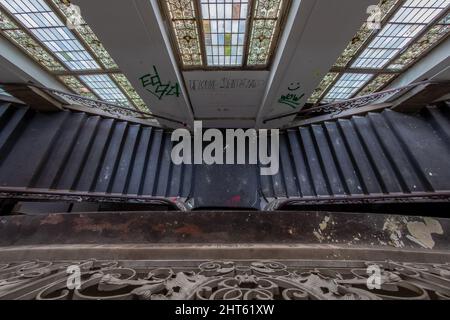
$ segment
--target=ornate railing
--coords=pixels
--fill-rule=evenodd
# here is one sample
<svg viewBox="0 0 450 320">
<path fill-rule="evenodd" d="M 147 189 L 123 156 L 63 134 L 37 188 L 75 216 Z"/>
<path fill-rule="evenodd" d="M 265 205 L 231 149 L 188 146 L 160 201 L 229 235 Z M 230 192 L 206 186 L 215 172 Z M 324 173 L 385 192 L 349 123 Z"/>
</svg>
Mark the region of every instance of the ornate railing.
<svg viewBox="0 0 450 320">
<path fill-rule="evenodd" d="M 185 267 L 190 263 L 185 261 L 177 266 L 175 260 L 162 267 L 160 261 L 158 268 L 147 261 L 93 261 L 55 262 L 40 261 L 0 264 L 0 299 L 77 300 L 109 300 L 113 299 L 172 300 L 294 300 L 298 299 L 331 300 L 369 300 L 392 299 L 413 300 L 450 299 L 450 264 L 421 264 L 386 262 L 382 263 L 341 261 L 303 262 L 285 264 L 272 261 L 248 262 L 226 262 L 216 261 L 200 263 L 195 267 Z M 370 287 L 373 283 L 370 272 L 379 269 L 378 287 Z"/>
<path fill-rule="evenodd" d="M 344 111 L 363 107 L 382 99 L 391 96 L 417 87 L 422 85 L 431 84 L 432 82 L 428 81 L 424 81 L 415 83 L 405 86 L 394 89 L 387 90 L 376 93 L 337 102 L 314 107 L 291 113 L 270 117 L 264 120 L 263 123 L 268 123 L 272 121 L 294 116 L 310 116 L 312 117 L 316 114 L 329 114 L 333 113 L 338 114 Z"/>
<path fill-rule="evenodd" d="M 11 87 L 30 87 L 39 90 L 56 99 L 67 109 L 80 111 L 79 107 L 83 108 L 81 111 L 97 114 L 101 113 L 103 115 L 126 120 L 137 120 L 146 121 L 151 125 L 160 125 L 154 120 L 163 120 L 183 125 L 183 126 L 187 125 L 183 121 L 151 113 L 134 108 L 94 99 L 75 94 L 65 92 L 33 84 L 2 84 Z"/>
<path fill-rule="evenodd" d="M 72 104 L 76 104 L 96 110 L 100 110 L 111 115 L 132 118 L 142 119 L 144 120 L 159 119 L 180 124 L 185 125 L 185 123 L 181 121 L 163 116 L 157 115 L 147 112 L 103 101 L 93 99 L 52 89 L 39 87 L 40 89 L 45 91 L 53 95 L 64 99 Z"/>
</svg>

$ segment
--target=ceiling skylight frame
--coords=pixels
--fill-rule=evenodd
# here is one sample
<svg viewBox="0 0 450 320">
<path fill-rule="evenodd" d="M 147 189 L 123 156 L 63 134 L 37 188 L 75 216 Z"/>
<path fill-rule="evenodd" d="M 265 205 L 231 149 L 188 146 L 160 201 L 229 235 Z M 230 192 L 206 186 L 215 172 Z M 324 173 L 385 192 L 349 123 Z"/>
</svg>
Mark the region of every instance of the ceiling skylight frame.
<svg viewBox="0 0 450 320">
<path fill-rule="evenodd" d="M 121 72 L 106 50 L 87 24 L 82 19 L 82 24 L 74 29 L 69 30 L 85 51 L 89 53 L 98 66 L 97 69 L 70 70 L 68 66 L 53 52 L 36 37 L 19 19 L 0 3 L 0 14 L 10 20 L 18 28 L 12 29 L 5 29 L 0 30 L 1 35 L 11 42 L 34 61 L 47 72 L 48 72 L 71 91 L 76 94 L 99 100 L 104 100 L 91 89 L 80 77 L 84 75 L 107 75 L 110 80 L 127 99 L 127 106 L 131 106 L 140 111 L 148 112 L 150 111 L 129 82 Z M 64 6 L 67 6 L 70 1 L 53 0 L 41 0 L 56 16 L 64 26 L 67 18 L 64 12 Z M 11 36 L 12 31 L 18 32 L 27 37 L 25 45 L 21 44 L 13 38 Z M 34 56 L 36 51 L 40 53 L 39 57 Z M 93 50 L 94 45 L 97 52 Z"/>
<path fill-rule="evenodd" d="M 411 67 L 431 51 L 435 47 L 450 36 L 447 28 L 446 34 L 437 39 L 435 37 L 433 43 L 427 46 L 423 46 L 420 53 L 401 68 L 397 69 L 389 67 L 412 47 L 416 45 L 426 36 L 428 32 L 440 24 L 443 18 L 450 14 L 450 4 L 444 9 L 421 30 L 412 39 L 407 46 L 403 47 L 400 51 L 395 54 L 384 67 L 379 69 L 371 68 L 357 68 L 351 67 L 361 54 L 367 47 L 377 36 L 408 0 L 398 0 L 385 15 L 382 21 L 382 29 L 375 31 L 371 31 L 370 34 L 363 33 L 363 41 L 359 45 L 357 50 L 352 54 L 351 59 L 344 60 L 343 56 L 340 57 L 330 71 L 324 78 L 308 100 L 308 102 L 314 105 L 321 103 L 326 103 L 324 99 L 328 93 L 339 80 L 343 73 L 370 73 L 374 75 L 372 79 L 353 94 L 350 98 L 375 92 L 381 90 L 394 80 L 397 76 Z M 361 28 L 357 35 L 361 35 L 362 31 L 365 27 L 365 23 Z M 343 54 L 348 51 L 352 43 L 350 43 Z M 381 1 L 380 3 L 392 1 L 393 0 Z"/>
<path fill-rule="evenodd" d="M 274 0 L 277 4 L 277 16 L 274 18 L 254 17 L 257 10 L 256 3 L 263 2 L 267 0 L 244 0 L 248 5 L 246 20 L 246 26 L 244 36 L 244 42 L 242 45 L 242 63 L 234 65 L 220 65 L 222 64 L 212 65 L 208 65 L 207 40 L 205 34 L 209 33 L 203 22 L 202 9 L 202 4 L 205 5 L 208 0 L 160 0 L 160 6 L 164 15 L 169 22 L 170 26 L 169 31 L 171 45 L 175 52 L 176 59 L 180 68 L 185 71 L 196 70 L 208 70 L 212 71 L 217 70 L 266 70 L 270 67 L 288 12 L 292 0 Z M 196 34 L 191 36 L 191 38 L 198 38 L 196 42 L 200 45 L 199 47 L 201 59 L 201 63 L 193 64 L 187 64 L 183 61 L 182 52 L 180 48 L 180 43 L 170 6 L 174 3 L 172 2 L 189 3 L 189 8 L 193 7 L 193 17 L 189 17 L 190 20 L 195 19 L 196 23 Z M 263 21 L 265 20 L 275 20 L 273 31 L 270 40 L 270 48 L 264 64 L 249 63 L 249 54 L 255 21 Z M 220 3 L 231 4 L 239 4 L 240 0 L 219 0 Z M 225 47 L 232 47 L 233 44 L 223 45 Z M 230 31 L 224 33 L 234 33 Z M 235 54 L 235 56 L 240 56 L 240 54 Z M 234 50 L 232 48 L 227 50 Z"/>
</svg>

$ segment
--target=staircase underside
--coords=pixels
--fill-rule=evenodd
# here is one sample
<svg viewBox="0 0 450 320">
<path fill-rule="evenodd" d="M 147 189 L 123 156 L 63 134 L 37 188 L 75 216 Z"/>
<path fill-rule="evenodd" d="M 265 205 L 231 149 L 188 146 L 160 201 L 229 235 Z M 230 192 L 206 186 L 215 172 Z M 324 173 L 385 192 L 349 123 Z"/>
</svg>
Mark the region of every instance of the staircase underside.
<svg viewBox="0 0 450 320">
<path fill-rule="evenodd" d="M 378 202 L 448 201 L 450 193 L 450 109 L 448 105 L 425 108 L 419 115 L 407 115 L 390 110 L 286 131 L 280 135 L 280 172 L 273 176 L 260 176 L 258 165 L 174 165 L 170 158 L 172 146 L 170 133 L 161 129 L 67 111 L 52 113 L 38 113 L 28 108 L 5 104 L 0 109 L 0 190 L 3 198 L 86 200 L 148 203 L 157 201 L 175 203 L 182 209 L 219 208 L 275 209 L 287 204 L 312 204 Z"/>
</svg>

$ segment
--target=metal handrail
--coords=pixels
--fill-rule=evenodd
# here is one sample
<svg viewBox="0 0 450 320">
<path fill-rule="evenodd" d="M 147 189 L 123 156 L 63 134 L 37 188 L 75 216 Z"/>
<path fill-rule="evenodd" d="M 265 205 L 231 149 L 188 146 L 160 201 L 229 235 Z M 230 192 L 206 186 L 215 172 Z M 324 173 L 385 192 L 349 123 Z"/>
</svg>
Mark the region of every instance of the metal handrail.
<svg viewBox="0 0 450 320">
<path fill-rule="evenodd" d="M 386 90 L 371 94 L 346 100 L 315 107 L 308 109 L 275 116 L 264 119 L 263 122 L 265 124 L 271 121 L 277 120 L 288 117 L 299 115 L 308 115 L 308 114 L 321 112 L 330 113 L 338 112 L 339 113 L 345 110 L 354 109 L 365 106 L 384 97 L 417 87 L 418 86 L 426 84 L 432 84 L 439 83 L 428 80 L 410 84 L 399 88 Z"/>
<path fill-rule="evenodd" d="M 61 101 L 61 99 L 67 97 L 74 100 L 78 102 L 84 106 L 92 107 L 93 104 L 102 105 L 122 110 L 130 113 L 139 114 L 141 118 L 147 120 L 152 118 L 159 119 L 187 126 L 185 122 L 175 119 L 164 116 L 162 116 L 140 110 L 131 108 L 117 104 L 101 100 L 95 99 L 90 98 L 75 94 L 62 91 L 55 89 L 49 88 L 39 85 L 32 83 L 5 83 L 1 82 L 0 86 L 4 85 L 11 86 L 30 86 L 36 88 L 45 92 L 56 98 Z M 68 103 L 65 100 L 64 103 Z"/>
</svg>

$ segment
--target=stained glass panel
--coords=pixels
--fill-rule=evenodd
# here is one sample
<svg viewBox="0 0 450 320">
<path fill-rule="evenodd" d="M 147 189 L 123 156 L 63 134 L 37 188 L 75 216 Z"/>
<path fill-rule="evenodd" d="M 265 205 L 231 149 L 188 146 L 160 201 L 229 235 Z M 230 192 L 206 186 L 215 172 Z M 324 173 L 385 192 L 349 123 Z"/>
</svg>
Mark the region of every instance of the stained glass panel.
<svg viewBox="0 0 450 320">
<path fill-rule="evenodd" d="M 79 95 L 94 99 L 99 99 L 129 107 L 133 104 L 138 109 L 150 113 L 146 105 L 123 74 L 118 73 L 110 75 L 102 73 L 105 69 L 117 69 L 118 67 L 94 33 L 81 16 L 79 8 L 70 5 L 70 1 L 62 0 L 35 0 L 31 1 L 17 0 L 0 0 L 0 32 L 9 40 L 18 46 L 41 65 L 50 71 L 66 86 Z M 83 75 L 83 70 L 98 69 L 98 74 L 88 75 Z M 77 23 L 73 25 L 74 13 L 78 15 L 75 19 Z M 76 75 L 70 71 L 79 71 Z"/>
<path fill-rule="evenodd" d="M 449 8 L 450 0 L 407 0 L 400 3 L 398 0 L 387 0 L 380 2 L 379 6 L 384 16 L 381 31 L 369 30 L 365 23 L 334 65 L 333 71 L 341 70 L 341 77 L 326 96 L 323 102 L 330 102 L 334 99 L 341 99 L 343 92 L 348 93 L 349 89 L 353 93 L 346 98 L 351 98 L 357 91 L 359 96 L 376 92 L 399 74 L 391 71 L 400 71 L 414 63 L 436 44 L 446 37 L 450 31 L 448 21 L 449 15 L 437 23 L 433 22 Z M 373 72 L 371 81 L 357 81 L 347 82 L 347 92 L 343 90 L 341 80 L 356 72 L 356 68 L 365 69 L 358 72 L 364 71 L 368 75 Z M 317 92 L 324 92 L 322 82 L 310 98 L 310 103 L 315 103 L 317 98 Z M 355 87 L 356 83 L 360 87 Z"/>
<path fill-rule="evenodd" d="M 395 74 L 381 74 L 377 76 L 364 87 L 357 95 L 358 96 L 362 96 L 370 94 L 375 92 L 379 90 L 385 85 L 392 79 L 397 75 Z"/>
<path fill-rule="evenodd" d="M 347 66 L 347 65 L 357 52 L 367 40 L 374 31 L 369 29 L 365 22 L 360 29 L 348 45 L 342 54 L 338 59 L 335 64 L 336 67 L 343 67 Z M 382 16 L 382 21 L 386 16 L 400 0 L 382 0 L 378 5 L 380 9 Z"/>
<path fill-rule="evenodd" d="M 438 24 L 430 29 L 427 33 L 411 46 L 398 58 L 387 68 L 394 70 L 400 70 L 404 68 L 410 64 L 436 43 L 442 39 L 450 33 L 450 25 Z"/>
<path fill-rule="evenodd" d="M 279 25 L 280 11 L 284 0 L 255 0 L 255 9 L 253 15 L 253 21 L 250 33 L 250 41 L 247 65 L 266 65 L 271 54 L 271 50 L 275 36 L 279 33 Z"/>
<path fill-rule="evenodd" d="M 89 47 L 95 55 L 98 60 L 102 63 L 105 68 L 110 69 L 114 69 L 118 67 L 100 41 L 89 26 L 84 20 L 81 15 L 74 17 L 77 13 L 71 10 L 70 2 L 62 0 L 52 0 L 61 13 L 66 19 L 68 21 L 75 18 L 78 19 L 78 23 L 75 27 L 74 31 L 78 33 L 79 35 Z"/>
<path fill-rule="evenodd" d="M 133 87 L 126 77 L 122 74 L 113 74 L 112 76 L 114 79 L 122 89 L 122 90 L 126 92 L 127 95 L 135 106 L 140 110 L 145 112 L 150 113 L 150 111 L 147 107 L 145 103 L 134 89 Z"/>
<path fill-rule="evenodd" d="M 379 69 L 384 67 L 402 50 L 409 45 L 414 38 L 450 3 L 450 0 L 408 0 L 396 13 L 369 44 L 352 65 L 353 68 L 372 68 Z"/>
<path fill-rule="evenodd" d="M 26 28 L 46 47 L 53 53 L 71 70 L 80 70 L 99 69 L 99 65 L 85 49 L 71 31 L 57 16 L 43 0 L 26 1 L 14 0 L 0 0 L 0 3 Z"/>
<path fill-rule="evenodd" d="M 93 99 L 97 99 L 97 97 L 84 85 L 74 76 L 69 75 L 71 76 L 59 76 L 58 78 L 68 87 L 78 94 L 85 97 Z"/>
<path fill-rule="evenodd" d="M 201 9 L 204 37 L 205 47 L 208 66 L 241 66 L 243 62 L 245 39 L 247 24 L 247 17 L 249 4 L 247 0 L 201 0 Z"/>
<path fill-rule="evenodd" d="M 80 76 L 80 79 L 91 89 L 102 99 L 106 101 L 120 105 L 127 106 L 131 106 L 127 98 L 110 77 L 110 76 L 103 74 L 99 74 L 97 75 L 86 75 Z"/>
<path fill-rule="evenodd" d="M 167 5 L 175 36 L 178 47 L 181 60 L 184 66 L 202 66 L 202 58 L 200 46 L 200 41 L 198 28 L 199 28 L 196 15 L 194 2 L 192 2 L 197 0 L 167 0 Z"/>
<path fill-rule="evenodd" d="M 50 71 L 63 71 L 66 69 L 44 49 L 26 33 L 23 31 L 0 10 L 0 29 L 5 37 L 18 46 L 23 50 L 31 57 L 36 60 L 39 64 L 46 68 Z"/>
<path fill-rule="evenodd" d="M 355 92 L 369 81 L 373 76 L 372 74 L 352 73 L 344 73 L 334 85 L 331 89 L 326 95 L 323 100 L 325 102 L 330 102 L 338 100 L 344 100 L 350 98 Z"/>
<path fill-rule="evenodd" d="M 334 72 L 330 72 L 323 78 L 319 85 L 314 91 L 310 98 L 309 98 L 307 102 L 313 104 L 317 103 L 320 98 L 328 87 L 332 84 L 339 74 L 339 73 Z"/>
</svg>

